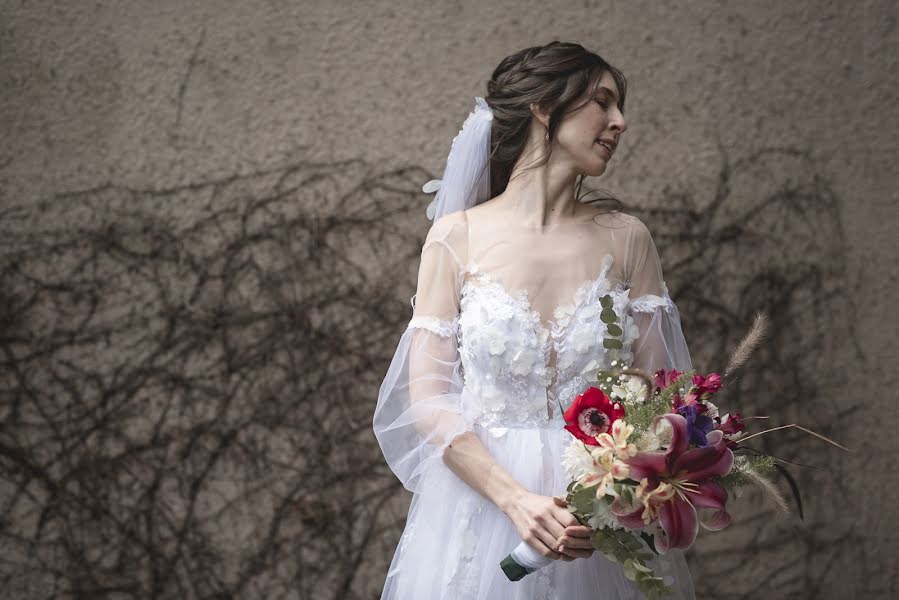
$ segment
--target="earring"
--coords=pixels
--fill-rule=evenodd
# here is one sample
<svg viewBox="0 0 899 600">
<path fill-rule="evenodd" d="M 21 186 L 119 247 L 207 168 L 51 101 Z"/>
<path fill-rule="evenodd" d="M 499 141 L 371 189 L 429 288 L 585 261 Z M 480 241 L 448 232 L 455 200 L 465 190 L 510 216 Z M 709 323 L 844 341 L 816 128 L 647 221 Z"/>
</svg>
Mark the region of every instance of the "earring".
<svg viewBox="0 0 899 600">
<path fill-rule="evenodd" d="M 548 130 L 547 131 L 545 135 L 545 140 L 549 141 L 550 137 Z"/>
</svg>

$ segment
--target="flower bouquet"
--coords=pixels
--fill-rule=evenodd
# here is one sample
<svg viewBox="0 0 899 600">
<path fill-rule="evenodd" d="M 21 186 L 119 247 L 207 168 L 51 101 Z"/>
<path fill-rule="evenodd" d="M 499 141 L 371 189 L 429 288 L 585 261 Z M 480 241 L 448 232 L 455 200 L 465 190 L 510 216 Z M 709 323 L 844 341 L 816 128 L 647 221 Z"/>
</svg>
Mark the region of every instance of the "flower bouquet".
<svg viewBox="0 0 899 600">
<path fill-rule="evenodd" d="M 613 360 L 612 369 L 597 372 L 597 386 L 587 388 L 564 412 L 565 429 L 573 435 L 562 460 L 571 481 L 567 491 L 567 507 L 580 523 L 592 528 L 591 542 L 594 548 L 623 566 L 623 572 L 651 600 L 670 592 L 670 582 L 655 574 L 648 561 L 672 548 L 686 550 L 694 543 L 700 525 L 709 531 L 721 530 L 732 521 L 727 509 L 728 497 L 746 485 L 759 485 L 774 497 L 776 504 L 786 511 L 786 502 L 768 476 L 777 470 L 787 477 L 802 517 L 801 500 L 794 480 L 775 458 L 741 445 L 749 438 L 786 427 L 797 427 L 842 448 L 846 448 L 812 431 L 792 424 L 747 435 L 745 420 L 738 411 L 722 414 L 712 400 L 724 386 L 718 373 L 704 375 L 693 371 L 659 370 L 651 376 L 639 370 L 623 367 Z M 553 561 L 523 542 L 500 563 L 509 580 L 517 580 Z M 725 371 L 726 376 L 741 365 L 764 334 L 765 318 L 759 314 L 749 333 L 738 346 Z"/>
</svg>

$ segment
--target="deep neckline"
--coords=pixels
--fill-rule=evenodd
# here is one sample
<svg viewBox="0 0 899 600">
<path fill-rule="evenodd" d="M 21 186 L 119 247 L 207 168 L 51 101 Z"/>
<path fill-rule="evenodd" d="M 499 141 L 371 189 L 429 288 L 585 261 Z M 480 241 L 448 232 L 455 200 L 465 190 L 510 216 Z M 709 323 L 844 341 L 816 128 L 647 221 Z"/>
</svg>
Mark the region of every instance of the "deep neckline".
<svg viewBox="0 0 899 600">
<path fill-rule="evenodd" d="M 527 289 L 517 289 L 517 295 L 512 293 L 500 279 L 483 270 L 475 263 L 470 263 L 463 269 L 462 274 L 471 273 L 486 281 L 527 313 L 535 325 L 557 338 L 563 333 L 571 323 L 576 312 L 583 306 L 599 284 L 603 281 L 609 281 L 611 289 L 611 282 L 607 277 L 613 261 L 612 255 L 607 253 L 602 259 L 602 267 L 598 275 L 591 279 L 586 279 L 567 300 L 553 307 L 551 314 L 552 318 L 546 320 L 546 325 L 544 325 L 543 315 L 537 310 L 532 307 L 531 296 Z M 573 310 L 566 323 L 560 323 L 563 319 L 555 317 L 555 313 L 561 308 L 571 306 Z M 468 280 L 463 283 L 463 291 L 472 281 Z M 584 300 L 580 304 L 577 299 L 583 294 Z"/>
</svg>

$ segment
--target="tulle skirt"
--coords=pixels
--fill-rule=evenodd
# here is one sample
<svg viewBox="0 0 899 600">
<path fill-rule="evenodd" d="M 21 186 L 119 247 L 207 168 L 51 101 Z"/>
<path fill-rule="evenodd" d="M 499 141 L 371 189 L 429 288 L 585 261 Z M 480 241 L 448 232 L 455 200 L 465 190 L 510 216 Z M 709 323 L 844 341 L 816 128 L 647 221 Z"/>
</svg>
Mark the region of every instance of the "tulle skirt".
<svg viewBox="0 0 899 600">
<path fill-rule="evenodd" d="M 414 494 L 409 510 L 405 529 L 394 555 L 383 589 L 382 600 L 587 600 L 643 600 L 644 596 L 623 574 L 621 565 L 596 552 L 589 558 L 567 562 L 559 560 L 517 582 L 508 581 L 498 563 L 521 542 L 512 521 L 492 503 L 471 488 L 438 459 L 425 473 L 421 492 Z M 563 445 L 569 442 L 571 435 L 555 424 L 550 428 L 475 429 L 477 434 L 496 461 L 529 490 L 544 495 L 564 495 L 568 481 L 561 462 Z M 656 558 L 651 565 L 674 589 L 671 600 L 692 600 L 696 597 L 683 551 L 672 550 Z"/>
</svg>

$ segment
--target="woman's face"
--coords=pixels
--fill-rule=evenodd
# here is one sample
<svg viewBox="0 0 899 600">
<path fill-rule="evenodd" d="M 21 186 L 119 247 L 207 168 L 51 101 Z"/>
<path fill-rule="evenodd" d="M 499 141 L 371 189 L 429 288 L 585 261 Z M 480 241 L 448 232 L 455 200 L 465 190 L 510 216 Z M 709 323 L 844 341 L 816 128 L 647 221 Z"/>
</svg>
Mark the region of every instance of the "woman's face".
<svg viewBox="0 0 899 600">
<path fill-rule="evenodd" d="M 613 77 L 609 72 L 604 72 L 594 94 L 585 105 L 564 117 L 557 130 L 553 159 L 568 162 L 575 172 L 590 176 L 598 176 L 603 174 L 617 147 L 621 136 L 627 126 L 625 119 L 618 107 L 618 90 Z"/>
</svg>

